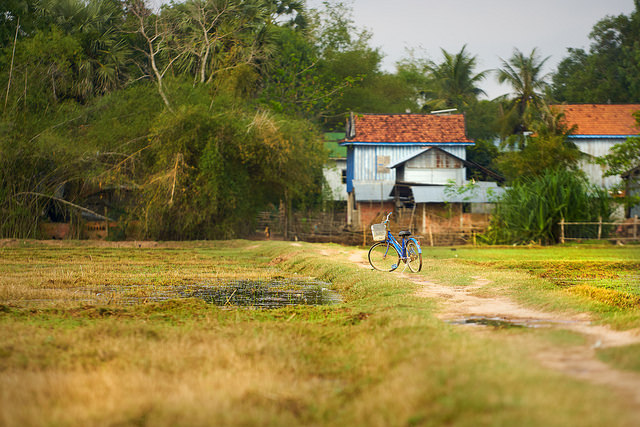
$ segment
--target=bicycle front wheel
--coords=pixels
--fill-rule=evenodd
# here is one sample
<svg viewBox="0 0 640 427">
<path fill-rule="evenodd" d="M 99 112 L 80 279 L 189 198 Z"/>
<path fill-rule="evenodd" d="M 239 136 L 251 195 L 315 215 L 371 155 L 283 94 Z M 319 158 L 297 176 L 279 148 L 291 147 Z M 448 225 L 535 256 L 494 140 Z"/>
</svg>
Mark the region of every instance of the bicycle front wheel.
<svg viewBox="0 0 640 427">
<path fill-rule="evenodd" d="M 398 266 L 400 261 L 400 257 L 394 246 L 386 242 L 378 242 L 371 246 L 368 256 L 370 264 L 375 270 L 382 271 L 394 271 Z"/>
<path fill-rule="evenodd" d="M 422 266 L 422 256 L 418 249 L 417 245 L 413 240 L 409 240 L 406 245 L 406 251 L 407 257 L 406 262 L 412 272 L 416 273 L 420 271 Z"/>
</svg>

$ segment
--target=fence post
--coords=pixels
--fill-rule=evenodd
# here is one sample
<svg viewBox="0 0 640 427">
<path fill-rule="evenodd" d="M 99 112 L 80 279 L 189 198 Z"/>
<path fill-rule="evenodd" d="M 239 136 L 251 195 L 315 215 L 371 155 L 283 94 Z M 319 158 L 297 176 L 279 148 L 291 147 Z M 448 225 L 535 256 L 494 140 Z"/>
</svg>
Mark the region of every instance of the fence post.
<svg viewBox="0 0 640 427">
<path fill-rule="evenodd" d="M 432 230 L 431 222 L 430 221 L 428 230 L 430 242 L 430 246 L 433 247 L 434 245 Z"/>
<path fill-rule="evenodd" d="M 107 240 L 109 235 L 109 226 L 108 211 L 106 206 L 104 207 L 105 225 L 105 240 Z"/>
<path fill-rule="evenodd" d="M 602 228 L 602 218 L 603 217 L 599 216 L 598 231 L 598 240 L 601 240 Z"/>
<path fill-rule="evenodd" d="M 565 224 L 564 219 L 562 216 L 560 223 L 560 243 L 563 244 L 565 243 L 565 231 L 564 226 Z"/>
<path fill-rule="evenodd" d="M 363 223 L 362 227 L 363 233 L 363 246 L 365 247 L 367 246 L 366 241 L 367 241 L 366 238 L 366 228 Z"/>
<path fill-rule="evenodd" d="M 633 235 L 635 241 L 637 238 L 638 219 L 638 215 L 635 215 L 634 218 Z"/>
</svg>

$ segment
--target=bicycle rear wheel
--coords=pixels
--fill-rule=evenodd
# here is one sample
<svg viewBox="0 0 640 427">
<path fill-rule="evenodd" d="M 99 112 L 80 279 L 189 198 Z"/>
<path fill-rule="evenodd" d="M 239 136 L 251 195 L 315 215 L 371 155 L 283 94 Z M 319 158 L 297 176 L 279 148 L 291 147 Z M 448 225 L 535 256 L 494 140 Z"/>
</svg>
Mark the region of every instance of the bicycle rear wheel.
<svg viewBox="0 0 640 427">
<path fill-rule="evenodd" d="M 410 270 L 415 273 L 420 271 L 422 266 L 422 256 L 418 249 L 418 248 L 415 242 L 411 240 L 409 240 L 406 245 L 406 250 L 407 258 L 406 262 Z"/>
<path fill-rule="evenodd" d="M 371 266 L 376 270 L 383 271 L 394 271 L 398 266 L 400 261 L 400 257 L 394 246 L 386 242 L 378 242 L 371 246 L 368 254 L 368 258 Z"/>
</svg>

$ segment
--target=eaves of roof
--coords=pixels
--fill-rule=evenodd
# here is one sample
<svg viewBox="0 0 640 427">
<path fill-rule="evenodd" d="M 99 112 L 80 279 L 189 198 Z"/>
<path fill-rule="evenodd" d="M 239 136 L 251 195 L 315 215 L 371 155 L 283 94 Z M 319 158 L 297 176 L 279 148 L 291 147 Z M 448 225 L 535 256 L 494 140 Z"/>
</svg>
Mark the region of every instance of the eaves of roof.
<svg viewBox="0 0 640 427">
<path fill-rule="evenodd" d="M 572 139 L 625 139 L 631 137 L 638 137 L 638 135 L 568 135 L 567 138 Z"/>
<path fill-rule="evenodd" d="M 340 143 L 341 146 L 347 146 L 351 145 L 358 146 L 472 146 L 476 144 L 472 142 L 364 142 L 356 141 L 350 140 L 352 141 L 345 141 Z"/>
</svg>

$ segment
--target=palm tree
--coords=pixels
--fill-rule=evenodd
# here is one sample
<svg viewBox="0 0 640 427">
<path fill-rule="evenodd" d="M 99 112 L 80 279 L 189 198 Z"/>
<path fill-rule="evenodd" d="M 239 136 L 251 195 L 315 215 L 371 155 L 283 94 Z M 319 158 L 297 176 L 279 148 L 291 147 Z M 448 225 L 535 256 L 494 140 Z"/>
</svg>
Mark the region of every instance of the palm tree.
<svg viewBox="0 0 640 427">
<path fill-rule="evenodd" d="M 72 92 L 73 96 L 80 100 L 85 100 L 94 95 L 101 94 L 114 90 L 122 86 L 126 80 L 126 62 L 131 50 L 126 42 L 125 37 L 119 30 L 124 21 L 123 5 L 117 0 L 41 0 L 38 4 L 38 11 L 43 20 L 48 20 L 51 24 L 76 40 L 83 50 L 74 60 L 74 68 L 76 72 Z"/>
<path fill-rule="evenodd" d="M 507 83 L 512 87 L 515 97 L 510 101 L 508 110 L 505 114 L 505 131 L 517 134 L 530 130 L 532 119 L 545 104 L 543 92 L 548 86 L 546 81 L 547 75 L 542 75 L 542 69 L 549 57 L 541 59 L 534 47 L 529 56 L 525 56 L 520 50 L 514 48 L 514 53 L 508 61 L 502 60 L 502 67 L 497 72 L 498 83 Z"/>
<path fill-rule="evenodd" d="M 476 65 L 476 56 L 470 56 L 466 51 L 466 44 L 458 53 L 452 54 L 441 48 L 444 60 L 440 65 L 429 61 L 426 68 L 430 75 L 429 82 L 429 88 L 423 92 L 424 96 L 430 100 L 425 107 L 430 109 L 449 108 L 455 108 L 462 110 L 476 100 L 479 95 L 486 93 L 478 87 L 479 82 L 486 77 L 487 71 L 474 74 L 474 69 Z"/>
</svg>

